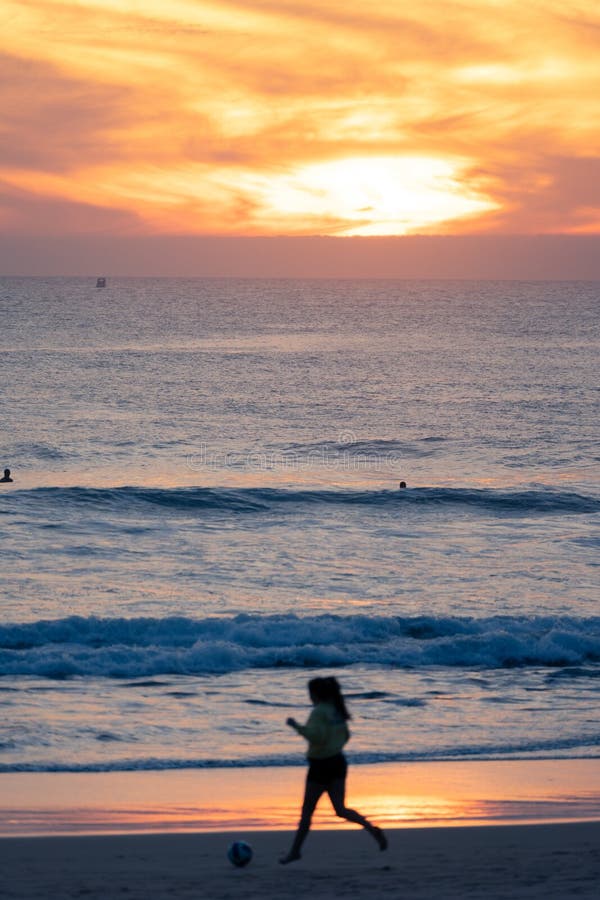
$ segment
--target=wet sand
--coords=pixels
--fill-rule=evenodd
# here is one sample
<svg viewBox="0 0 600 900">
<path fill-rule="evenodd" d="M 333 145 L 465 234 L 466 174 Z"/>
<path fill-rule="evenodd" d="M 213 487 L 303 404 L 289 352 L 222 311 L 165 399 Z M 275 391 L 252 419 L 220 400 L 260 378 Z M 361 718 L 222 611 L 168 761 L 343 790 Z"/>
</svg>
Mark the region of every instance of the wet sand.
<svg viewBox="0 0 600 900">
<path fill-rule="evenodd" d="M 300 767 L 76 773 L 0 773 L 0 836 L 129 832 L 290 830 L 296 826 L 306 770 Z M 423 762 L 350 765 L 347 792 L 347 802 L 385 828 L 445 825 L 513 824 L 600 820 L 600 759 L 529 760 L 501 761 Z M 313 824 L 317 828 L 347 827 L 334 817 L 326 797 L 317 808 Z"/>
<path fill-rule="evenodd" d="M 211 900 L 285 900 L 291 898 L 366 900 L 481 898 L 597 898 L 600 881 L 600 759 L 387 764 L 350 767 L 347 802 L 386 829 L 390 847 L 383 854 L 365 831 L 334 818 L 326 798 L 321 801 L 301 861 L 282 867 L 277 860 L 288 850 L 301 803 L 304 768 L 104 773 L 13 773 L 0 775 L 0 897 L 9 900 L 154 900 L 196 898 Z M 234 869 L 225 854 L 232 839 L 248 840 L 255 854 L 248 868 Z"/>
</svg>

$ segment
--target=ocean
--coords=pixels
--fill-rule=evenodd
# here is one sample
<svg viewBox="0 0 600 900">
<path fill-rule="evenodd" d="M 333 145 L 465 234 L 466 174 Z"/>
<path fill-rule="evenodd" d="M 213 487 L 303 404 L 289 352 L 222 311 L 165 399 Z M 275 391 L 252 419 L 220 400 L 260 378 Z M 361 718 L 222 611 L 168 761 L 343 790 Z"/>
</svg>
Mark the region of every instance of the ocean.
<svg viewBox="0 0 600 900">
<path fill-rule="evenodd" d="M 348 757 L 353 762 L 600 757 L 600 619 L 598 573 L 600 541 L 598 322 L 599 282 L 112 279 L 100 290 L 93 279 L 1 278 L 2 468 L 10 467 L 15 481 L 0 485 L 2 564 L 0 623 L 0 771 L 109 771 L 301 765 L 304 747 L 284 722 L 308 712 L 306 681 L 317 673 L 337 675 L 353 715 Z"/>
</svg>

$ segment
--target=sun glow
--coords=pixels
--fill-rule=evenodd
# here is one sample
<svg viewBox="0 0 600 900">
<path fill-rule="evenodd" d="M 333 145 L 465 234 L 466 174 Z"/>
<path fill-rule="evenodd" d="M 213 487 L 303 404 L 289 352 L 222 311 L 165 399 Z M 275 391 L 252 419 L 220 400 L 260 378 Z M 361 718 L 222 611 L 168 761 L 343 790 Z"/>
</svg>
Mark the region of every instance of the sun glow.
<svg viewBox="0 0 600 900">
<path fill-rule="evenodd" d="M 460 167 L 446 160 L 422 157 L 359 157 L 303 166 L 293 173 L 269 178 L 260 191 L 264 205 L 281 218 L 334 220 L 338 222 L 337 233 L 344 236 L 400 235 L 449 220 L 474 214 L 494 208 L 494 203 L 478 194 L 460 181 Z"/>
<path fill-rule="evenodd" d="M 0 229 L 5 233 L 104 232 L 233 235 L 398 235 L 419 233 L 596 234 L 600 227 L 598 194 L 600 146 L 597 90 L 600 68 L 597 40 L 600 18 L 598 0 L 532 3 L 515 0 L 476 0 L 452 5 L 451 17 L 443 0 L 409 6 L 390 0 L 372 6 L 353 0 L 259 0 L 146 0 L 5 0 L 0 62 L 3 126 L 0 160 Z"/>
</svg>

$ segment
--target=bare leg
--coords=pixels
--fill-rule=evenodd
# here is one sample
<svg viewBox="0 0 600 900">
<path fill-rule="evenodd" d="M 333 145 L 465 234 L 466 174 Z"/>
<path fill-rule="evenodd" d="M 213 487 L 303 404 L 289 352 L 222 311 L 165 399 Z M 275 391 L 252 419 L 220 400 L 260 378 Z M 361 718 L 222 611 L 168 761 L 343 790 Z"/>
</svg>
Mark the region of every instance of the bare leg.
<svg viewBox="0 0 600 900">
<path fill-rule="evenodd" d="M 372 835 L 377 842 L 381 850 L 387 849 L 387 840 L 382 830 L 376 826 L 372 825 L 366 818 L 356 811 L 345 806 L 345 792 L 346 782 L 345 778 L 340 778 L 332 782 L 328 789 L 328 794 L 335 812 L 337 816 L 352 822 L 359 824 Z"/>
<path fill-rule="evenodd" d="M 305 839 L 309 831 L 313 813 L 320 798 L 326 787 L 315 782 L 307 780 L 301 816 L 297 831 L 291 848 L 288 854 L 279 860 L 281 864 L 286 864 L 292 862 L 301 858 L 300 850 Z"/>
</svg>

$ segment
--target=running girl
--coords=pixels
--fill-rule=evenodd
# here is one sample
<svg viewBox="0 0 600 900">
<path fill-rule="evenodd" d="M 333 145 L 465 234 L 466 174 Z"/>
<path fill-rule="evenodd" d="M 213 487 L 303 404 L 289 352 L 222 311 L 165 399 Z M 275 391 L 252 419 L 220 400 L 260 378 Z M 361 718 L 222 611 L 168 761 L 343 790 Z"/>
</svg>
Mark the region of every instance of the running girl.
<svg viewBox="0 0 600 900">
<path fill-rule="evenodd" d="M 296 835 L 289 853 L 279 861 L 285 865 L 301 858 L 300 850 L 309 831 L 313 813 L 322 794 L 327 793 L 337 816 L 359 824 L 373 836 L 382 851 L 387 848 L 387 839 L 380 828 L 371 824 L 364 816 L 345 806 L 345 795 L 347 764 L 342 749 L 349 739 L 350 733 L 347 724 L 350 717 L 336 677 L 312 679 L 307 685 L 313 708 L 305 725 L 298 724 L 294 718 L 288 718 L 286 724 L 294 729 L 308 741 L 307 759 L 309 764 L 301 816 Z"/>
</svg>

